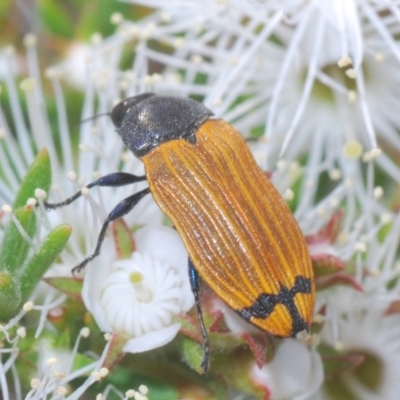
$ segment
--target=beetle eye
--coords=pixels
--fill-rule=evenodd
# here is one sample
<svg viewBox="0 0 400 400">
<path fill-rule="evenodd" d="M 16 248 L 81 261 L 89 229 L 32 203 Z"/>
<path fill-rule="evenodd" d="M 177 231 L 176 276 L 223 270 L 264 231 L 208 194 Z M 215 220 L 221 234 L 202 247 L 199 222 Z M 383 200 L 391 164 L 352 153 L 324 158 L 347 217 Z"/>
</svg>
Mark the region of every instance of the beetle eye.
<svg viewBox="0 0 400 400">
<path fill-rule="evenodd" d="M 117 129 L 121 127 L 122 123 L 127 111 L 126 100 L 122 102 L 118 103 L 113 109 L 111 113 L 111 119 L 114 125 Z"/>
</svg>

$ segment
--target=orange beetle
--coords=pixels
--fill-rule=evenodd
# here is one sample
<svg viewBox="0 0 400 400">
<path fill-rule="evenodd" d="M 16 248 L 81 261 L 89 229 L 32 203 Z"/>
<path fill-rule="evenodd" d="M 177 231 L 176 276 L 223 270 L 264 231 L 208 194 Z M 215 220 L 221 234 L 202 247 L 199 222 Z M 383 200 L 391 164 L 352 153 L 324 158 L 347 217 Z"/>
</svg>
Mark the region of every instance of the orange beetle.
<svg viewBox="0 0 400 400">
<path fill-rule="evenodd" d="M 209 343 L 200 308 L 198 275 L 234 310 L 246 320 L 270 334 L 281 337 L 294 337 L 303 330 L 309 331 L 312 322 L 315 294 L 312 266 L 305 240 L 292 213 L 278 192 L 257 165 L 244 140 L 229 124 L 219 119 L 211 119 L 212 113 L 202 104 L 190 99 L 145 93 L 124 100 L 113 108 L 111 118 L 126 146 L 145 163 L 146 176 L 141 177 L 119 172 L 103 177 L 87 186 L 120 186 L 147 179 L 149 187 L 123 200 L 110 213 L 101 230 L 95 252 L 73 269 L 79 270 L 100 253 L 101 245 L 109 223 L 129 212 L 143 196 L 150 192 L 161 209 L 170 219 L 182 237 L 189 254 L 189 274 L 204 341 L 204 354 L 201 368 L 205 374 L 209 367 Z M 46 203 L 47 210 L 68 204 L 79 197 L 78 193 L 62 203 L 52 204 Z"/>
</svg>

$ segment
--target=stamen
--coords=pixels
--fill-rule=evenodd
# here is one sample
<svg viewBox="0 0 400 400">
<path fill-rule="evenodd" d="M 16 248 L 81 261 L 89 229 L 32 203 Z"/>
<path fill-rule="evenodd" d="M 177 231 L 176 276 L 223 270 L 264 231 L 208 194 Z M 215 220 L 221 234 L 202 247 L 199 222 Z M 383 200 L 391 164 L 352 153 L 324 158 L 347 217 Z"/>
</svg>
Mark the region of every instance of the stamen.
<svg viewBox="0 0 400 400">
<path fill-rule="evenodd" d="M 28 198 L 26 202 L 26 205 L 30 207 L 35 207 L 37 204 L 38 203 L 36 199 L 34 198 Z"/>
<path fill-rule="evenodd" d="M 67 174 L 67 179 L 69 179 L 71 181 L 75 181 L 77 179 L 77 175 L 75 171 L 69 171 Z"/>
<path fill-rule="evenodd" d="M 170 22 L 171 22 L 171 16 L 168 12 L 164 11 L 163 10 L 160 14 L 160 16 L 161 22 L 166 23 L 166 24 Z"/>
<path fill-rule="evenodd" d="M 350 68 L 346 70 L 345 73 L 349 78 L 354 79 L 355 79 L 357 75 L 356 71 L 352 68 Z"/>
<path fill-rule="evenodd" d="M 338 340 L 338 341 L 335 342 L 333 347 L 334 347 L 335 350 L 339 351 L 343 351 L 344 347 L 344 346 L 343 342 L 342 342 Z"/>
<path fill-rule="evenodd" d="M 122 21 L 123 23 L 124 18 L 122 14 L 118 12 L 114 12 L 111 16 L 110 18 L 110 22 L 114 25 L 119 25 Z"/>
<path fill-rule="evenodd" d="M 83 327 L 80 331 L 80 335 L 84 338 L 88 338 L 90 334 L 90 329 L 87 327 Z"/>
<path fill-rule="evenodd" d="M 57 358 L 53 357 L 49 358 L 46 362 L 48 365 L 52 366 L 57 364 L 58 362 Z"/>
<path fill-rule="evenodd" d="M 348 102 L 351 103 L 355 103 L 358 97 L 357 92 L 354 90 L 349 90 L 347 96 Z"/>
<path fill-rule="evenodd" d="M 109 369 L 105 367 L 103 367 L 99 369 L 99 373 L 102 378 L 103 378 L 109 374 Z"/>
<path fill-rule="evenodd" d="M 355 140 L 350 140 L 345 144 L 343 148 L 343 152 L 346 157 L 350 159 L 357 159 L 361 157 L 363 149 L 363 147 L 361 143 Z"/>
<path fill-rule="evenodd" d="M 63 386 L 58 386 L 56 389 L 56 394 L 60 396 L 65 396 L 68 392 L 67 388 Z"/>
<path fill-rule="evenodd" d="M 95 45 L 99 45 L 102 42 L 103 38 L 101 34 L 102 33 L 96 32 L 92 34 L 90 40 L 91 38 L 91 42 Z"/>
<path fill-rule="evenodd" d="M 380 222 L 383 226 L 388 224 L 392 222 L 393 220 L 393 218 L 391 214 L 387 213 L 382 213 L 380 217 Z"/>
<path fill-rule="evenodd" d="M 367 250 L 367 248 L 366 243 L 360 241 L 356 243 L 354 247 L 354 250 L 361 253 L 365 253 Z"/>
<path fill-rule="evenodd" d="M 99 371 L 92 371 L 91 376 L 95 381 L 100 381 L 102 378 L 101 373 L 100 375 Z"/>
<path fill-rule="evenodd" d="M 27 33 L 29 34 L 26 34 L 23 40 L 24 45 L 27 47 L 32 47 L 36 46 L 37 42 L 37 38 L 35 34 L 31 33 Z"/>
<path fill-rule="evenodd" d="M 343 57 L 339 59 L 337 63 L 340 68 L 343 68 L 352 64 L 352 59 L 348 56 L 343 56 Z"/>
<path fill-rule="evenodd" d="M 382 153 L 382 150 L 379 148 L 373 148 L 372 150 L 371 148 L 370 154 L 371 158 L 375 158 L 379 157 Z"/>
<path fill-rule="evenodd" d="M 284 199 L 288 201 L 289 201 L 293 200 L 294 196 L 294 191 L 289 188 L 287 189 L 286 189 L 283 195 Z"/>
<path fill-rule="evenodd" d="M 380 186 L 376 186 L 378 187 L 375 187 L 373 191 L 373 195 L 375 199 L 379 199 L 383 197 L 384 192 L 383 188 Z"/>
<path fill-rule="evenodd" d="M 32 310 L 34 306 L 34 305 L 33 301 L 29 301 L 27 302 L 23 305 L 23 307 L 24 311 L 28 312 Z"/>
<path fill-rule="evenodd" d="M 85 145 L 87 144 L 81 143 L 79 145 L 79 150 L 82 152 L 88 152 L 89 150 L 89 146 Z"/>
<path fill-rule="evenodd" d="M 213 104 L 212 102 L 213 107 L 220 107 L 222 104 L 222 99 L 218 98 L 216 99 L 214 99 Z"/>
<path fill-rule="evenodd" d="M 25 338 L 26 336 L 26 328 L 24 327 L 19 327 L 16 332 L 17 332 L 17 335 L 21 338 Z"/>
<path fill-rule="evenodd" d="M 6 204 L 2 206 L 2 211 L 7 214 L 11 214 L 13 211 L 12 207 L 10 205 Z"/>
<path fill-rule="evenodd" d="M 41 380 L 37 378 L 33 378 L 32 380 L 31 378 L 30 385 L 32 389 L 38 389 L 40 387 L 41 381 Z"/>
<path fill-rule="evenodd" d="M 342 176 L 342 174 L 340 170 L 336 168 L 329 170 L 329 175 L 330 179 L 334 181 L 338 181 Z"/>
<path fill-rule="evenodd" d="M 130 389 L 126 391 L 125 394 L 126 398 L 133 398 L 135 394 L 135 390 L 131 389 Z"/>
<path fill-rule="evenodd" d="M 149 390 L 147 386 L 142 384 L 143 385 L 140 385 L 138 389 L 141 394 L 143 395 L 147 395 Z"/>
<path fill-rule="evenodd" d="M 35 197 L 38 199 L 43 201 L 46 200 L 47 196 L 47 192 L 42 189 L 38 188 L 36 188 L 34 192 Z"/>
</svg>

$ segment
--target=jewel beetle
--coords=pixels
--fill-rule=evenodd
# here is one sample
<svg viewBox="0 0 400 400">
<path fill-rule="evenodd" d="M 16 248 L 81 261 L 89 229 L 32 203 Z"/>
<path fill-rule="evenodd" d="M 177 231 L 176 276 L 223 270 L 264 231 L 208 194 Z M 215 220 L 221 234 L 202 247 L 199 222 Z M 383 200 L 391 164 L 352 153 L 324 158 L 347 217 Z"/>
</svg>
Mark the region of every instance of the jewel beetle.
<svg viewBox="0 0 400 400">
<path fill-rule="evenodd" d="M 110 212 L 101 229 L 95 251 L 74 268 L 74 272 L 81 270 L 89 261 L 98 256 L 109 223 L 127 214 L 146 194 L 151 193 L 159 207 L 170 219 L 179 233 L 188 251 L 189 276 L 203 338 L 202 372 L 207 373 L 210 361 L 208 336 L 203 321 L 199 296 L 199 276 L 235 311 L 247 321 L 266 332 L 279 337 L 294 337 L 304 330 L 309 331 L 313 315 L 315 292 L 312 266 L 306 243 L 298 224 L 282 197 L 256 163 L 244 139 L 231 125 L 220 119 L 212 119 L 212 112 L 202 104 L 191 99 L 145 93 L 127 99 L 116 105 L 111 112 L 111 119 L 124 144 L 145 164 L 145 176 L 137 176 L 119 171 L 102 177 L 86 186 L 120 186 L 146 180 L 150 186 L 124 199 Z M 45 203 L 46 209 L 52 209 L 69 204 L 80 196 L 80 192 L 60 203 Z"/>
</svg>

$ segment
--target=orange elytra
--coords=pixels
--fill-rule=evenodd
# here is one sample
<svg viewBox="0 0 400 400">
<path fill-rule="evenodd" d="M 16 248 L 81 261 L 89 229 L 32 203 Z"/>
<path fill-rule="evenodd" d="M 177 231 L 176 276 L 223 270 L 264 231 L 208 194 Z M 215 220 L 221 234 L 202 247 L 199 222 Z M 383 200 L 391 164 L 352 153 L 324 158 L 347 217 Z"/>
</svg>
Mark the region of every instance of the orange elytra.
<svg viewBox="0 0 400 400">
<path fill-rule="evenodd" d="M 103 225 L 95 252 L 73 270 L 79 270 L 100 253 L 100 249 L 108 224 L 129 212 L 143 196 L 150 192 L 161 209 L 170 219 L 180 234 L 189 254 L 189 274 L 203 336 L 204 357 L 201 367 L 205 374 L 209 367 L 209 346 L 200 308 L 198 275 L 234 310 L 246 320 L 266 332 L 279 337 L 294 337 L 300 332 L 310 330 L 314 310 L 315 292 L 312 266 L 305 239 L 294 217 L 282 197 L 256 163 L 243 138 L 226 121 L 211 118 L 212 112 L 199 102 L 189 99 L 145 93 L 125 100 L 113 108 L 111 118 L 125 144 L 145 165 L 146 177 L 139 177 L 124 173 L 114 173 L 101 178 L 87 186 L 119 186 L 147 179 L 149 187 L 125 199 L 114 208 Z M 61 203 L 45 205 L 49 209 L 68 204 L 78 197 L 80 193 Z"/>
</svg>

